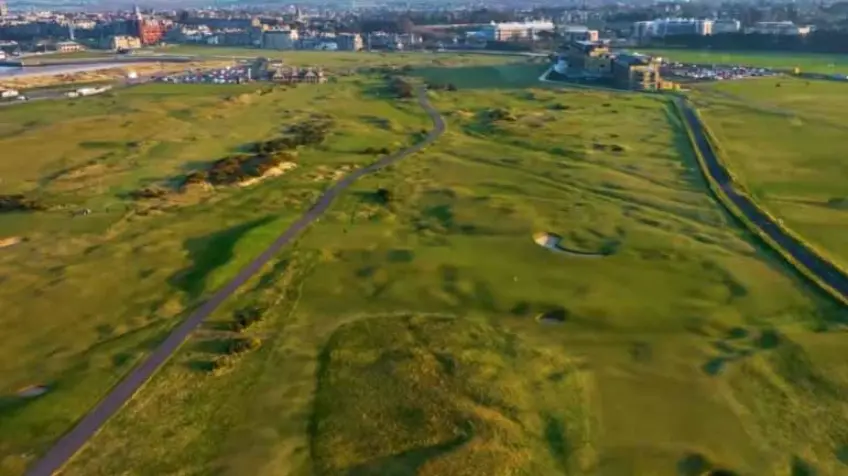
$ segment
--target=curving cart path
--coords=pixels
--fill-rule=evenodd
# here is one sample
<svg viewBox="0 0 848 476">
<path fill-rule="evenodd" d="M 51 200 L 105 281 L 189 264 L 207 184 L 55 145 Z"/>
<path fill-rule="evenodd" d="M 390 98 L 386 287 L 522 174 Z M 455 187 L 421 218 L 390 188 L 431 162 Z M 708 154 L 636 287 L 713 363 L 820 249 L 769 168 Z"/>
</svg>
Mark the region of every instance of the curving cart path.
<svg viewBox="0 0 848 476">
<path fill-rule="evenodd" d="M 770 238 L 781 249 L 828 287 L 831 294 L 841 296 L 841 301 L 848 302 L 848 275 L 836 266 L 787 232 L 758 206 L 751 198 L 737 190 L 729 173 L 716 157 L 715 152 L 708 140 L 701 121 L 690 104 L 685 100 L 679 100 L 686 126 L 690 128 L 694 136 L 696 146 L 704 160 L 706 168 L 703 172 L 713 178 L 720 188 L 722 193 L 741 211 L 750 222 Z"/>
<path fill-rule="evenodd" d="M 306 213 L 295 222 L 264 251 L 227 284 L 218 290 L 171 333 L 139 366 L 134 369 L 121 381 L 87 414 L 77 424 L 73 429 L 62 437 L 27 472 L 27 476 L 51 476 L 73 457 L 97 432 L 175 352 L 194 329 L 235 291 L 252 277 L 284 247 L 291 242 L 306 228 L 326 212 L 333 200 L 352 185 L 354 181 L 418 152 L 435 142 L 446 129 L 445 121 L 429 102 L 426 91 L 418 89 L 418 102 L 432 120 L 433 127 L 424 140 L 410 147 L 384 157 L 366 167 L 358 169 L 330 187 Z"/>
</svg>

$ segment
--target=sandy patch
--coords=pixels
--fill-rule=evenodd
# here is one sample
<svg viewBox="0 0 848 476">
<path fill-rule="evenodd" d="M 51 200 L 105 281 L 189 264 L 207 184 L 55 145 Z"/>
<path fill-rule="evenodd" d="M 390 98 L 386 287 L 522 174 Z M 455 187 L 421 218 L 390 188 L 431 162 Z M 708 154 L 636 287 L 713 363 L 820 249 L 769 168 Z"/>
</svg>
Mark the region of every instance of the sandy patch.
<svg viewBox="0 0 848 476">
<path fill-rule="evenodd" d="M 17 396 L 23 398 L 33 398 L 45 394 L 49 389 L 45 386 L 33 385 L 35 386 L 29 386 L 22 389 L 17 392 Z"/>
<path fill-rule="evenodd" d="M 330 181 L 336 181 L 347 175 L 347 173 L 354 169 L 354 167 L 349 165 L 343 165 L 336 168 L 322 165 L 317 167 L 313 173 L 309 176 L 311 180 L 315 182 Z"/>
<path fill-rule="evenodd" d="M 18 78 L 11 78 L 0 81 L 0 86 L 13 89 L 22 89 L 67 84 L 96 82 L 103 81 L 121 80 L 125 78 L 128 71 L 134 71 L 141 76 L 177 73 L 190 69 L 204 69 L 221 67 L 232 65 L 232 61 L 222 61 L 180 63 L 156 63 L 130 64 L 109 69 L 74 73 L 43 76 L 34 76 Z"/>
<path fill-rule="evenodd" d="M 245 187 L 253 185 L 267 179 L 279 176 L 296 167 L 298 165 L 293 162 L 283 162 L 277 166 L 267 170 L 261 177 L 254 177 L 238 183 L 238 186 Z"/>
<path fill-rule="evenodd" d="M 23 241 L 23 237 L 7 237 L 5 238 L 0 238 L 0 249 L 12 246 L 20 243 Z"/>
</svg>

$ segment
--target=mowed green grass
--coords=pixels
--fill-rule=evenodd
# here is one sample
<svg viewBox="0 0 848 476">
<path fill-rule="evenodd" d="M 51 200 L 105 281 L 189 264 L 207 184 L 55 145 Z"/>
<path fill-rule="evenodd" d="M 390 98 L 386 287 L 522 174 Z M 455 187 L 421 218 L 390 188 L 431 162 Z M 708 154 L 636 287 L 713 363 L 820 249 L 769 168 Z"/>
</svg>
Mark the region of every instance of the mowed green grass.
<svg viewBox="0 0 848 476">
<path fill-rule="evenodd" d="M 497 65 L 516 60 L 515 58 L 495 55 L 464 53 L 439 54 L 428 52 L 357 52 L 341 51 L 275 50 L 251 48 L 176 45 L 154 49 L 158 53 L 164 53 L 176 55 L 188 55 L 204 57 L 264 57 L 272 59 L 281 59 L 290 64 L 301 66 L 319 66 L 332 69 L 358 69 L 364 67 L 415 65 L 428 65 L 435 64 L 459 66 L 480 65 Z"/>
<path fill-rule="evenodd" d="M 715 84 L 698 95 L 700 109 L 707 124 L 720 144 L 722 157 L 759 202 L 787 226 L 844 268 L 848 269 L 848 166 L 839 151 L 848 145 L 848 84 L 837 82 L 811 81 L 787 78 Z"/>
<path fill-rule="evenodd" d="M 264 91 L 269 85 L 147 85 L 74 101 L 46 101 L 5 108 L 0 119 L 0 194 L 24 193 L 36 197 L 54 208 L 41 213 L 0 215 L 0 238 L 23 237 L 24 243 L 0 249 L 0 325 L 5 329 L 0 366 L 0 474 L 22 474 L 24 467 L 95 404 L 131 367 L 137 364 L 200 299 L 235 275 L 239 268 L 258 255 L 344 171 L 377 160 L 376 153 L 362 153 L 365 147 L 397 149 L 413 143 L 429 122 L 414 103 L 391 102 L 368 92 L 383 85 L 381 78 L 356 77 L 321 86 Z M 299 150 L 296 169 L 251 187 L 176 193 L 160 201 L 133 201 L 128 193 L 148 185 L 169 187 L 187 172 L 245 148 L 253 142 L 277 137 L 287 126 L 307 119 L 317 112 L 331 114 L 334 123 L 329 137 L 321 146 Z M 37 400 L 25 401 L 14 396 L 21 387 L 48 384 L 50 392 Z M 91 215 L 73 217 L 73 212 L 89 208 Z"/>
<path fill-rule="evenodd" d="M 660 56 L 679 62 L 702 64 L 732 64 L 790 70 L 797 67 L 803 72 L 828 74 L 839 73 L 848 73 L 848 55 L 786 52 L 722 51 L 704 50 L 643 48 L 638 51 L 653 55 Z"/>
<path fill-rule="evenodd" d="M 730 469 L 744 475 L 785 474 L 807 464 L 828 475 L 844 471 L 845 404 L 838 396 L 848 383 L 838 328 L 846 313 L 808 288 L 773 257 L 763 253 L 709 196 L 679 123 L 662 97 L 531 86 L 538 68 L 528 64 L 523 77 L 498 67 L 477 76 L 489 86 L 431 94 L 432 102 L 447 117 L 448 131 L 433 147 L 358 183 L 327 214 L 220 310 L 65 470 L 68 475 L 149 474 L 296 475 L 416 475 L 703 474 L 709 469 Z M 243 356 L 231 371 L 215 376 L 205 370 L 228 335 L 221 332 L 237 310 L 258 305 L 269 309 L 265 319 L 246 333 L 263 340 L 262 348 Z M 608 258 L 583 258 L 553 253 L 533 243 L 532 234 L 541 231 L 559 233 L 569 248 L 590 251 L 615 249 Z M 469 71 L 418 71 L 431 80 L 458 78 Z M 560 323 L 540 322 L 537 315 L 556 309 L 565 319 Z M 491 108 L 507 111 L 515 122 L 487 120 Z M 394 199 L 386 206 L 373 199 L 377 188 L 389 189 Z"/>
</svg>

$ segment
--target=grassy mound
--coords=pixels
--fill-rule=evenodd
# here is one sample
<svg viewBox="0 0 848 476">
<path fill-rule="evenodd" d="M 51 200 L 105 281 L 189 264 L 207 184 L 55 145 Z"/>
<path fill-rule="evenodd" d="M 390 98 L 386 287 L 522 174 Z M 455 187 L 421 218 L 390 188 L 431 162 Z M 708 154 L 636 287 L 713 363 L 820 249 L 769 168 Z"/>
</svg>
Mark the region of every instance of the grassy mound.
<svg viewBox="0 0 848 476">
<path fill-rule="evenodd" d="M 312 447 L 318 474 L 397 475 L 454 475 L 561 474 L 592 465 L 591 422 L 587 407 L 585 377 L 566 356 L 534 348 L 497 328 L 468 321 L 443 318 L 406 317 L 362 321 L 342 327 L 331 339 L 323 354 L 312 431 Z"/>
</svg>

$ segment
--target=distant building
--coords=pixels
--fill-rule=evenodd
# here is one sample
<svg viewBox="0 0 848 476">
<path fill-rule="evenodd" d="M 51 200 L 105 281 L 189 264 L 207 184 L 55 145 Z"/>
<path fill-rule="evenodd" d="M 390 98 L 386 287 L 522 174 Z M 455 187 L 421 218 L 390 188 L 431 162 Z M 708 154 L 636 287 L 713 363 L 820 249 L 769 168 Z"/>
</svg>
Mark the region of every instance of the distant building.
<svg viewBox="0 0 848 476">
<path fill-rule="evenodd" d="M 363 47 L 363 40 L 360 34 L 341 33 L 337 35 L 336 39 L 336 43 L 339 50 L 350 51 L 360 51 Z"/>
<path fill-rule="evenodd" d="M 659 61 L 655 60 L 650 57 L 636 54 L 618 54 L 612 62 L 612 77 L 614 84 L 618 87 L 623 89 L 649 91 L 656 91 L 662 89 L 662 81 L 660 73 L 660 66 Z"/>
<path fill-rule="evenodd" d="M 705 36 L 714 34 L 714 20 L 678 18 L 669 18 L 650 21 L 645 21 L 635 22 L 631 29 L 631 36 L 635 39 L 639 40 L 657 37 L 661 38 L 670 36 L 685 35 L 696 35 Z"/>
<path fill-rule="evenodd" d="M 713 20 L 688 19 L 674 18 L 671 19 L 656 20 L 654 28 L 655 36 L 661 37 L 681 35 L 712 35 Z"/>
<path fill-rule="evenodd" d="M 555 31 L 555 26 L 552 22 L 546 21 L 535 21 L 531 22 L 520 22 L 498 23 L 493 22 L 489 25 L 484 26 L 479 32 L 479 36 L 490 41 L 510 41 L 532 39 L 536 39 L 539 32 L 551 32 Z"/>
<path fill-rule="evenodd" d="M 565 53 L 565 59 L 570 69 L 580 72 L 582 76 L 599 77 L 603 77 L 611 75 L 612 56 L 609 49 L 606 45 L 597 42 L 583 41 L 573 41 L 567 47 Z"/>
<path fill-rule="evenodd" d="M 733 33 L 737 33 L 741 31 L 741 22 L 737 20 L 714 20 L 712 27 L 712 35 L 720 34 Z"/>
<path fill-rule="evenodd" d="M 160 22 L 154 19 L 145 19 L 142 15 L 137 5 L 134 8 L 134 16 L 132 32 L 134 34 L 140 39 L 142 45 L 151 45 L 159 43 L 165 34 L 165 28 Z"/>
<path fill-rule="evenodd" d="M 565 50 L 558 58 L 554 68 L 557 73 L 568 76 L 611 80 L 615 86 L 622 89 L 648 91 L 655 91 L 675 88 L 674 83 L 662 80 L 660 72 L 660 59 L 642 55 L 621 53 L 613 54 L 607 46 L 598 42 L 576 41 L 569 44 Z"/>
<path fill-rule="evenodd" d="M 569 25 L 565 26 L 557 27 L 557 32 L 566 42 L 582 41 L 597 42 L 599 38 L 599 32 L 596 30 L 592 30 L 585 26 Z"/>
<path fill-rule="evenodd" d="M 125 35 L 115 35 L 117 36 L 112 36 L 107 39 L 104 46 L 109 49 L 116 51 L 123 50 L 129 50 L 136 49 L 141 47 L 141 40 L 137 37 Z"/>
<path fill-rule="evenodd" d="M 290 67 L 282 65 L 271 65 L 270 80 L 287 84 L 295 83 L 318 84 L 325 83 L 327 79 L 324 73 L 321 69 Z"/>
<path fill-rule="evenodd" d="M 655 26 L 653 21 L 640 21 L 634 23 L 631 29 L 631 37 L 635 39 L 639 40 L 647 38 L 654 36 L 654 26 Z"/>
<path fill-rule="evenodd" d="M 84 47 L 78 43 L 73 41 L 65 41 L 61 42 L 56 42 L 55 47 L 56 51 L 63 53 L 68 53 L 73 52 L 80 51 L 84 49 Z"/>
<path fill-rule="evenodd" d="M 0 17 L 7 17 L 9 12 L 7 4 L 2 0 L 0 0 Z"/>
<path fill-rule="evenodd" d="M 782 22 L 758 22 L 752 27 L 747 29 L 746 33 L 773 35 L 798 36 L 804 36 L 810 33 L 812 28 L 809 26 L 799 26 L 790 21 L 784 21 Z"/>
<path fill-rule="evenodd" d="M 262 33 L 261 47 L 265 49 L 270 49 L 285 50 L 294 49 L 299 39 L 299 35 L 297 30 L 289 29 L 282 29 L 278 30 L 267 30 Z"/>
</svg>

